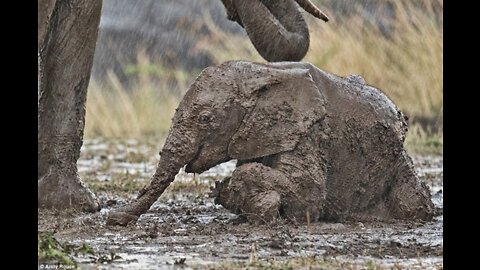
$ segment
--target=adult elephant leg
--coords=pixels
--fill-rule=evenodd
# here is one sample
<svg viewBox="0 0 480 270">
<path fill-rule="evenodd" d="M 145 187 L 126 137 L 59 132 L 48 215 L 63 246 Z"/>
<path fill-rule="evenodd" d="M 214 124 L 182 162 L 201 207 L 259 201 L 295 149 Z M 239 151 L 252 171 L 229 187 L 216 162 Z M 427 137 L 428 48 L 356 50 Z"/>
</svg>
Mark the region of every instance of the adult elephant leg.
<svg viewBox="0 0 480 270">
<path fill-rule="evenodd" d="M 309 32 L 308 27 L 301 13 L 297 4 L 292 0 L 234 0 L 235 9 L 252 43 L 263 58 L 270 62 L 287 61 L 300 61 L 307 53 L 309 46 Z"/>
<path fill-rule="evenodd" d="M 38 48 L 39 65 L 38 114 L 38 203 L 39 207 L 60 209 L 71 208 L 88 211 L 98 210 L 99 205 L 95 196 L 82 182 L 78 176 L 76 164 L 83 141 L 83 134 L 85 118 L 85 104 L 101 12 L 102 1 L 96 0 L 38 0 L 39 25 Z"/>
</svg>

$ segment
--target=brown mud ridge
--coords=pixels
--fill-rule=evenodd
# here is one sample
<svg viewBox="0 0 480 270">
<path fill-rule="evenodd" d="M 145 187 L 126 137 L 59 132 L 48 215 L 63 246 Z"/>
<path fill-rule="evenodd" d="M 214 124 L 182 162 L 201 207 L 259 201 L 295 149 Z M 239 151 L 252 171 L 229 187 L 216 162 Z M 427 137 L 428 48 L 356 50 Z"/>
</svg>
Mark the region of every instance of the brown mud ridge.
<svg viewBox="0 0 480 270">
<path fill-rule="evenodd" d="M 254 225 L 244 221 L 238 216 L 218 205 L 208 195 L 208 188 L 198 189 L 188 187 L 176 190 L 168 189 L 146 214 L 142 215 L 136 224 L 131 224 L 126 227 L 114 226 L 106 226 L 105 222 L 109 211 L 119 206 L 126 204 L 134 198 L 102 193 L 98 194 L 104 208 L 99 212 L 91 214 L 70 214 L 39 210 L 38 231 L 55 230 L 55 236 L 58 240 L 80 245 L 87 243 L 93 248 L 96 254 L 117 255 L 118 259 L 102 263 L 90 256 L 78 255 L 74 257 L 84 269 L 170 269 L 176 265 L 186 269 L 223 268 L 234 269 L 250 267 L 257 268 L 275 265 L 281 267 L 294 265 L 294 269 L 317 265 L 326 269 L 443 269 L 443 159 L 439 157 L 428 157 L 414 157 L 414 164 L 421 181 L 426 183 L 430 190 L 435 208 L 435 217 L 430 222 L 411 222 L 389 223 L 376 222 L 316 223 L 301 225 L 286 221 L 274 221 L 265 225 Z M 211 169 L 198 177 L 202 179 L 217 175 L 221 178 L 232 171 L 234 167 L 230 162 Z M 148 179 L 147 171 L 144 178 Z"/>
</svg>

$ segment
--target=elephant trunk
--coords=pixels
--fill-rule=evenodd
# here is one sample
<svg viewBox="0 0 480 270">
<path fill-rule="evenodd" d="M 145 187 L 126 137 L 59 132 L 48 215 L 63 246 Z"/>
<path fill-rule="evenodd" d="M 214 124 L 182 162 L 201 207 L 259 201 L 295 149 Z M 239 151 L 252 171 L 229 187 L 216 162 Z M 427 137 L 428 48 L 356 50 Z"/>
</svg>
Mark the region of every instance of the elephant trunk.
<svg viewBox="0 0 480 270">
<path fill-rule="evenodd" d="M 316 17 L 326 22 L 330 21 L 329 20 L 328 16 L 317 7 L 309 0 L 295 0 L 304 10 Z"/>
<path fill-rule="evenodd" d="M 310 41 L 308 27 L 297 5 L 294 0 L 234 0 L 234 5 L 242 24 L 254 46 L 263 58 L 270 62 L 287 61 L 300 61 L 307 53 Z M 305 2 L 305 0 L 299 2 Z"/>
<path fill-rule="evenodd" d="M 193 158 L 198 150 L 193 139 L 180 131 L 174 131 L 169 134 L 161 152 L 161 157 L 157 167 L 157 169 L 149 186 L 141 191 L 137 198 L 133 202 L 126 206 L 115 210 L 109 213 L 107 221 L 107 225 L 120 225 L 125 226 L 129 223 L 138 219 L 140 215 L 147 211 L 165 190 L 174 179 L 179 170 Z"/>
</svg>

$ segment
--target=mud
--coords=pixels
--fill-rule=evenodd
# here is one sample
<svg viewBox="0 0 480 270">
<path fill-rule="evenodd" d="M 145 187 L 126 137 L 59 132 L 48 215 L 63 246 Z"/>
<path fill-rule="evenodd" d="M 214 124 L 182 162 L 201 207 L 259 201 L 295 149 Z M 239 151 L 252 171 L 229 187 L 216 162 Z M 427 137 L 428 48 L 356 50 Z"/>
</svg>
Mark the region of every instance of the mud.
<svg viewBox="0 0 480 270">
<path fill-rule="evenodd" d="M 60 241 L 78 245 L 89 244 L 96 254 L 90 255 L 73 255 L 80 267 L 88 269 L 170 269 L 175 266 L 187 269 L 261 267 L 270 266 L 293 266 L 306 269 L 310 266 L 317 266 L 326 269 L 408 269 L 443 269 L 443 158 L 436 156 L 414 156 L 413 160 L 420 179 L 427 184 L 432 194 L 436 215 L 431 222 L 383 223 L 379 222 L 315 223 L 301 225 L 284 221 L 276 221 L 269 224 L 256 226 L 244 222 L 241 218 L 213 202 L 208 193 L 213 181 L 230 175 L 235 167 L 234 161 L 217 166 L 200 175 L 180 173 L 175 181 L 146 214 L 142 215 L 136 224 L 131 224 L 126 227 L 104 225 L 108 212 L 115 207 L 126 204 L 134 198 L 136 194 L 115 195 L 110 192 L 96 192 L 104 208 L 99 212 L 91 214 L 39 210 L 38 231 L 56 231 L 54 236 Z M 113 174 L 144 166 L 146 176 L 138 175 L 135 180 L 146 184 L 155 168 L 155 153 L 146 153 L 143 161 L 133 162 L 130 168 L 111 165 L 108 169 L 98 170 L 105 163 L 124 158 L 128 144 L 113 148 L 108 144 L 101 146 L 99 141 L 85 143 L 79 167 L 82 177 L 96 172 L 110 179 Z M 130 145 L 130 152 L 146 148 L 139 144 Z M 112 151 L 102 159 L 98 153 Z M 93 180 L 86 182 L 92 186 Z"/>
</svg>

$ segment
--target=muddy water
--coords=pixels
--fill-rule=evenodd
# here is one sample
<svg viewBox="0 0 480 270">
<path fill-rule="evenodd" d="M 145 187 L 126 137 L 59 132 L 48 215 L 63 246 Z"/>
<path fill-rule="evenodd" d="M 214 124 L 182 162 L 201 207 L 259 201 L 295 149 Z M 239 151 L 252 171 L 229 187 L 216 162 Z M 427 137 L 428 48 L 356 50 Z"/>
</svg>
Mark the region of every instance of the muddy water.
<svg viewBox="0 0 480 270">
<path fill-rule="evenodd" d="M 241 268 L 249 266 L 286 265 L 307 269 L 309 265 L 320 266 L 326 269 L 376 269 L 443 269 L 443 158 L 438 156 L 415 156 L 414 160 L 418 174 L 429 186 L 433 196 L 437 214 L 432 222 L 422 223 L 348 223 L 344 224 L 320 223 L 301 225 L 277 221 L 267 225 L 256 226 L 245 223 L 239 217 L 216 205 L 208 195 L 208 185 L 212 185 L 214 180 L 229 175 L 235 167 L 235 162 L 225 163 L 197 176 L 180 173 L 175 181 L 183 184 L 168 189 L 146 214 L 141 216 L 137 223 L 125 227 L 105 227 L 106 214 L 113 208 L 126 203 L 135 196 L 135 192 L 128 196 L 115 195 L 108 192 L 97 193 L 104 206 L 100 212 L 92 214 L 82 214 L 39 211 L 38 231 L 56 230 L 55 236 L 58 240 L 80 245 L 87 243 L 95 250 L 95 255 L 77 255 L 73 257 L 86 269 L 169 269 L 173 267 L 192 268 Z M 147 181 L 154 171 L 157 158 L 148 147 L 133 141 L 122 144 L 104 144 L 98 141 L 85 143 L 79 167 L 80 172 L 101 181 L 108 181 L 110 174 L 123 173 L 136 174 L 136 181 Z M 145 158 L 136 160 L 126 160 L 132 152 L 143 154 Z"/>
</svg>

